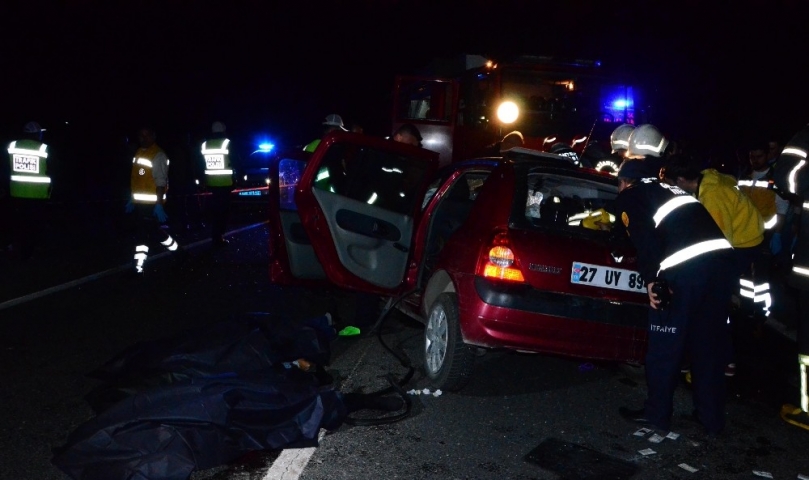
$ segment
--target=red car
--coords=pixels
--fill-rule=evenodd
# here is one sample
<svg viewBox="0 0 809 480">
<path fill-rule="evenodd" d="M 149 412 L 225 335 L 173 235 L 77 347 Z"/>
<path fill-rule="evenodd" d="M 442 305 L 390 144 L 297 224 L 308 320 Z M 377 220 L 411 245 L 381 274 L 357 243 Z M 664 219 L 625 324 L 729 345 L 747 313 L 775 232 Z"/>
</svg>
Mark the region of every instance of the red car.
<svg viewBox="0 0 809 480">
<path fill-rule="evenodd" d="M 471 378 L 477 349 L 507 349 L 640 364 L 645 353 L 647 298 L 643 282 L 635 269 L 635 254 L 625 237 L 609 231 L 612 204 L 619 190 L 615 177 L 573 165 L 567 157 L 526 149 L 514 149 L 503 158 L 484 158 L 454 163 L 437 172 L 438 158 L 434 152 L 382 139 L 338 131 L 325 139 L 309 159 L 298 155 L 279 157 L 275 173 L 279 181 L 271 182 L 271 280 L 278 283 L 316 285 L 326 281 L 354 290 L 370 292 L 398 299 L 397 308 L 424 323 L 424 368 L 436 387 L 452 391 L 462 388 Z"/>
</svg>

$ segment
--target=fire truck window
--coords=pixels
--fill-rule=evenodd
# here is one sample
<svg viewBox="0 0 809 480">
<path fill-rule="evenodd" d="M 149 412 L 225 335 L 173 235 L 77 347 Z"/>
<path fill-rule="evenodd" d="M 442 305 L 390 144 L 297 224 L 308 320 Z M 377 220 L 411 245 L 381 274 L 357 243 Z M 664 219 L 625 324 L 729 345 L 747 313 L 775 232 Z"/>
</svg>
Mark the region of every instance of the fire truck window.
<svg viewBox="0 0 809 480">
<path fill-rule="evenodd" d="M 396 117 L 403 120 L 415 120 L 448 121 L 451 113 L 452 97 L 452 88 L 450 83 L 445 82 L 412 80 L 400 83 L 398 94 Z"/>
</svg>

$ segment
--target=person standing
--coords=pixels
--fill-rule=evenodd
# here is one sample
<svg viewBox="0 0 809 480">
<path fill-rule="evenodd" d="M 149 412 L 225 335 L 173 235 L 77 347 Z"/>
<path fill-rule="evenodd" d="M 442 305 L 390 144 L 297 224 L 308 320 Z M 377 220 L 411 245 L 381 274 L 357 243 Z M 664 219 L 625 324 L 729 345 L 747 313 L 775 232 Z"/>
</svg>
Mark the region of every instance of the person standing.
<svg viewBox="0 0 809 480">
<path fill-rule="evenodd" d="M 131 195 L 125 209 L 127 213 L 135 215 L 136 233 L 136 242 L 134 254 L 134 266 L 136 274 L 143 274 L 151 242 L 156 240 L 164 247 L 174 254 L 176 260 L 181 263 L 188 255 L 169 234 L 166 224 L 169 219 L 164 208 L 168 186 L 169 160 L 164 152 L 156 143 L 156 132 L 150 127 L 142 127 L 138 134 L 139 147 L 133 158 L 130 181 Z"/>
<path fill-rule="evenodd" d="M 24 125 L 22 137 L 10 143 L 7 149 L 10 163 L 9 192 L 11 203 L 14 243 L 13 248 L 19 250 L 21 260 L 28 260 L 33 254 L 38 238 L 38 233 L 44 222 L 47 202 L 50 198 L 52 189 L 51 178 L 48 172 L 48 145 L 42 142 L 42 129 L 37 122 L 31 121 Z"/>
<path fill-rule="evenodd" d="M 214 247 L 226 246 L 230 242 L 224 238 L 228 220 L 233 182 L 233 174 L 231 158 L 230 141 L 226 134 L 226 128 L 224 123 L 217 121 L 212 124 L 211 134 L 207 140 L 202 143 L 201 152 L 205 162 L 204 176 L 206 188 L 211 194 L 208 211 L 211 224 L 211 240 Z"/>
<path fill-rule="evenodd" d="M 344 125 L 342 117 L 337 114 L 329 114 L 323 123 L 324 129 L 323 135 L 319 138 L 312 141 L 303 147 L 304 152 L 314 152 L 323 137 L 332 131 L 337 130 L 347 131 Z"/>
<path fill-rule="evenodd" d="M 791 138 L 781 153 L 775 166 L 774 179 L 776 187 L 790 196 L 793 204 L 800 205 L 801 211 L 796 242 L 792 254 L 792 263 L 788 281 L 790 285 L 799 291 L 798 300 L 798 331 L 797 335 L 798 357 L 798 368 L 800 379 L 800 406 L 788 404 L 783 406 L 781 412 L 782 419 L 793 425 L 809 430 L 809 166 L 807 166 L 807 157 L 809 153 L 809 124 Z"/>
<path fill-rule="evenodd" d="M 670 430 L 674 393 L 679 379 L 681 363 L 686 354 L 690 355 L 692 366 L 693 403 L 696 417 L 712 437 L 724 429 L 725 383 L 724 371 L 730 355 L 730 337 L 727 327 L 728 310 L 734 285 L 732 250 L 730 244 L 705 207 L 695 198 L 681 188 L 658 181 L 659 167 L 648 160 L 625 160 L 618 171 L 619 189 L 615 207 L 619 218 L 637 252 L 638 269 L 646 284 L 650 306 L 646 363 L 647 398 L 642 409 L 637 410 L 621 407 L 619 413 L 628 420 L 666 431 Z M 654 148 L 661 152 L 664 147 L 658 142 Z"/>
<path fill-rule="evenodd" d="M 750 299 L 753 304 L 761 303 L 763 312 L 769 313 L 770 298 L 766 281 L 759 290 L 753 286 L 757 284 L 754 275 L 754 265 L 762 254 L 761 250 L 764 238 L 764 221 L 757 208 L 747 196 L 736 187 L 736 178 L 730 175 L 721 173 L 714 169 L 702 169 L 699 161 L 695 158 L 680 154 L 669 158 L 665 168 L 665 176 L 673 184 L 693 195 L 704 205 L 733 247 L 733 254 L 736 264 L 735 276 L 740 280 L 740 295 Z M 725 371 L 726 377 L 735 375 L 736 363 L 731 361 Z"/>
</svg>

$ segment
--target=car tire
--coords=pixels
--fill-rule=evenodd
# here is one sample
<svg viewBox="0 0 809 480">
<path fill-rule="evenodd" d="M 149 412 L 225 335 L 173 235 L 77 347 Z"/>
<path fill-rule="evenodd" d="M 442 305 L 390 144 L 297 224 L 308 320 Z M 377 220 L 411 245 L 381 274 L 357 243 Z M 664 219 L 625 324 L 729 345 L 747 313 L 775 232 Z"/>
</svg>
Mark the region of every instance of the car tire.
<svg viewBox="0 0 809 480">
<path fill-rule="evenodd" d="M 468 384 L 471 379 L 474 369 L 475 349 L 463 343 L 459 320 L 457 295 L 453 293 L 442 293 L 431 307 L 424 331 L 424 367 L 427 375 L 434 387 L 449 391 L 458 391 Z"/>
</svg>

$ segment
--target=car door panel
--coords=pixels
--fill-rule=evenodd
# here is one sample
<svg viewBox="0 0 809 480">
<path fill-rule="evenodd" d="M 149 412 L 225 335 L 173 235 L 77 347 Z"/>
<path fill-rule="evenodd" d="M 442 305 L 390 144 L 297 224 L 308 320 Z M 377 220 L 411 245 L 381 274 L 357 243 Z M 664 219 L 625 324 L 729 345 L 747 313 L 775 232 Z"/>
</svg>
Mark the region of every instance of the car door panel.
<svg viewBox="0 0 809 480">
<path fill-rule="evenodd" d="M 282 211 L 280 214 L 281 222 L 284 233 L 284 240 L 289 262 L 290 272 L 296 279 L 317 280 L 322 280 L 327 278 L 322 266 L 319 261 L 316 255 L 309 239 L 302 225 L 298 212 L 294 211 Z"/>
<path fill-rule="evenodd" d="M 407 267 L 409 249 L 397 246 L 402 238 L 411 238 L 413 223 L 410 217 L 376 207 L 323 190 L 315 190 L 314 194 L 322 209 L 334 243 L 339 246 L 337 252 L 341 263 L 351 273 L 375 285 L 386 288 L 396 288 L 401 282 Z"/>
<path fill-rule="evenodd" d="M 346 132 L 335 132 L 325 137 L 307 165 L 296 191 L 298 209 L 312 247 L 330 281 L 346 288 L 380 294 L 393 294 L 403 289 L 410 259 L 414 232 L 421 215 L 421 204 L 429 182 L 433 177 L 438 164 L 438 153 L 380 138 Z"/>
</svg>

